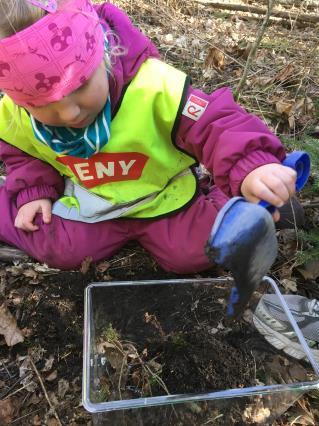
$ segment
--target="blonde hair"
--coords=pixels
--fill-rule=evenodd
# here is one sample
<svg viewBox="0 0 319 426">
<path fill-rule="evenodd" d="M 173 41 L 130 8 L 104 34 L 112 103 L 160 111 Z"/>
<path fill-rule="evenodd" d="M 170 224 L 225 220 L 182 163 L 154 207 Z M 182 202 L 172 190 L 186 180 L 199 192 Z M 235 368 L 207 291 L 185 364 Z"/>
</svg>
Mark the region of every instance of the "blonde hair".
<svg viewBox="0 0 319 426">
<path fill-rule="evenodd" d="M 26 28 L 34 23 L 44 16 L 46 12 L 44 10 L 29 3 L 25 0 L 0 0 L 0 39 L 10 36 Z"/>
</svg>

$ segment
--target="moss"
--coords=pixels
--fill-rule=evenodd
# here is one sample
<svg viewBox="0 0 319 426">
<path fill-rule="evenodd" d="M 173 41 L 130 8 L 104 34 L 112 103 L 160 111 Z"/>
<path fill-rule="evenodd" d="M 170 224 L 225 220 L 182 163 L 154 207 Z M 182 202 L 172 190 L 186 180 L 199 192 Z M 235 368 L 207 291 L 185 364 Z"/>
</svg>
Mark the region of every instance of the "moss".
<svg viewBox="0 0 319 426">
<path fill-rule="evenodd" d="M 119 335 L 117 331 L 113 327 L 111 323 L 109 323 L 107 327 L 102 331 L 101 336 L 105 341 L 110 342 L 114 342 L 119 341 Z"/>
</svg>

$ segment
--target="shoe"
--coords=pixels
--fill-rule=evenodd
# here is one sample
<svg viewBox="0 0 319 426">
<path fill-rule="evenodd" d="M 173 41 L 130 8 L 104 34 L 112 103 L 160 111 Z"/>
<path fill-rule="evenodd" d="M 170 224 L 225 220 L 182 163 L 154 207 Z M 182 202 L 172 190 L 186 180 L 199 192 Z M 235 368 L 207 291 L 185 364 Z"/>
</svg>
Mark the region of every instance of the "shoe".
<svg viewBox="0 0 319 426">
<path fill-rule="evenodd" d="M 261 298 L 253 315 L 253 322 L 258 331 L 263 335 L 268 342 L 276 348 L 283 351 L 292 357 L 298 359 L 308 359 L 281 305 L 277 296 L 272 294 L 265 294 Z M 319 300 L 314 299 L 310 300 L 305 297 L 294 295 L 285 295 L 284 298 L 306 341 L 316 361 L 319 363 Z"/>
</svg>

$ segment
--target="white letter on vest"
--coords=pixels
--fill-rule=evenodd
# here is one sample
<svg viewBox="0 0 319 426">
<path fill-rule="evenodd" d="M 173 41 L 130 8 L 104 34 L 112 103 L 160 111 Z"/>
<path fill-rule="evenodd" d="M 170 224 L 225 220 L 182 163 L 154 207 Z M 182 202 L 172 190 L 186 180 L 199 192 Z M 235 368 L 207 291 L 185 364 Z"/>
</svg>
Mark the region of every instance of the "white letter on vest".
<svg viewBox="0 0 319 426">
<path fill-rule="evenodd" d="M 99 162 L 96 162 L 95 165 L 96 170 L 97 178 L 102 179 L 104 174 L 108 176 L 114 176 L 114 162 L 109 162 L 107 163 L 107 167 L 105 167 L 103 163 Z"/>
<path fill-rule="evenodd" d="M 78 175 L 80 180 L 83 181 L 95 179 L 94 178 L 92 175 L 86 176 L 89 172 L 90 171 L 86 169 L 86 171 L 84 168 L 89 166 L 89 163 L 80 163 L 78 164 L 74 164 L 74 167 Z"/>
<path fill-rule="evenodd" d="M 133 165 L 136 161 L 137 160 L 130 160 L 130 161 L 127 165 L 124 160 L 123 162 L 122 160 L 120 161 L 119 162 L 119 163 L 121 167 L 123 172 L 122 175 L 128 175 L 128 172 L 129 170 Z"/>
</svg>

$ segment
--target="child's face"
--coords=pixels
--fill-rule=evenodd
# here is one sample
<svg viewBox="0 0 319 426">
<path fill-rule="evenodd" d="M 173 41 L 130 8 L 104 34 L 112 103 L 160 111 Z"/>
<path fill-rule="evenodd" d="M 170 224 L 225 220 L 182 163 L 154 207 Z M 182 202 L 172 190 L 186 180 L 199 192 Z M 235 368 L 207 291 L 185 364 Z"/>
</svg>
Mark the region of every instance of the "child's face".
<svg viewBox="0 0 319 426">
<path fill-rule="evenodd" d="M 78 89 L 62 99 L 43 106 L 26 108 L 34 118 L 40 122 L 51 126 L 62 127 L 84 128 L 91 124 L 95 119 L 106 103 L 109 92 L 108 78 L 103 60 L 100 65 L 88 80 Z"/>
</svg>

